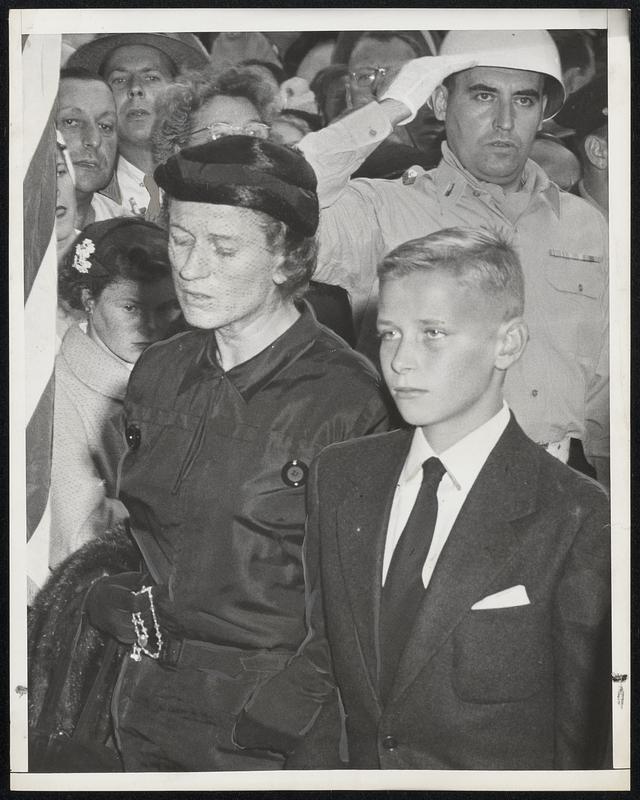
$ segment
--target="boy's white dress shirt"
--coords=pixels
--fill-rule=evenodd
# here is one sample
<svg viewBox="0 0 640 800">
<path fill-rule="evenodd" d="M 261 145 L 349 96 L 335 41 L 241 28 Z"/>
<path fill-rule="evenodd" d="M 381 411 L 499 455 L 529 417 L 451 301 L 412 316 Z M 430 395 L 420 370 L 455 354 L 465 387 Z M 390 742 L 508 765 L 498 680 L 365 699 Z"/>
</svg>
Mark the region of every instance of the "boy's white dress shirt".
<svg viewBox="0 0 640 800">
<path fill-rule="evenodd" d="M 469 492 L 488 457 L 508 425 L 510 413 L 505 401 L 497 414 L 446 450 L 438 454 L 431 448 L 420 427 L 416 427 L 410 448 L 397 485 L 390 514 L 385 546 L 382 581 L 384 585 L 391 558 L 415 503 L 422 481 L 422 463 L 432 456 L 439 458 L 446 470 L 437 491 L 438 513 L 432 541 L 423 569 L 422 578 L 425 589 L 429 583 L 438 559 Z"/>
</svg>

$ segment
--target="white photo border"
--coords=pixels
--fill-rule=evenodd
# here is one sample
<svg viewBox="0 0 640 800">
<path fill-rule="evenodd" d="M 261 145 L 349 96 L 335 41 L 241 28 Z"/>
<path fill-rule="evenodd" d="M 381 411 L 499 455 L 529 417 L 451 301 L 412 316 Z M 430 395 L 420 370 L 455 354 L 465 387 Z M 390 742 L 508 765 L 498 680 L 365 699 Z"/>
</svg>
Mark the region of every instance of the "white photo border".
<svg viewBox="0 0 640 800">
<path fill-rule="evenodd" d="M 83 789 L 138 790 L 309 790 L 313 789 L 494 790 L 628 790 L 630 783 L 630 464 L 630 101 L 629 13 L 622 9 L 413 9 L 347 8 L 325 9 L 257 8 L 147 9 L 30 9 L 9 11 L 10 117 L 10 239 L 9 243 L 10 383 L 10 661 L 11 789 L 16 790 L 79 790 Z M 368 29 L 608 28 L 610 201 L 611 438 L 613 671 L 629 676 L 624 686 L 626 701 L 621 708 L 611 688 L 614 713 L 614 770 L 578 772 L 440 771 L 373 771 L 287 772 L 115 774 L 97 776 L 93 774 L 31 774 L 27 773 L 26 548 L 24 417 L 25 363 L 22 234 L 22 113 L 21 37 L 27 34 L 46 34 L 132 31 L 359 30 L 365 17 Z"/>
</svg>

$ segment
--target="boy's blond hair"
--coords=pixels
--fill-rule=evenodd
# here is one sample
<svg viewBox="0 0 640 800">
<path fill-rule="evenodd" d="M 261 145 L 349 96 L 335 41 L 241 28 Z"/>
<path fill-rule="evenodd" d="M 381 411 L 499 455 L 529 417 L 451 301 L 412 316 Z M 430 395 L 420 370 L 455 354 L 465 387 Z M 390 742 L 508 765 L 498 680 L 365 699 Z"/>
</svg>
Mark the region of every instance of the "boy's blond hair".
<svg viewBox="0 0 640 800">
<path fill-rule="evenodd" d="M 504 321 L 522 315 L 524 310 L 524 279 L 519 258 L 512 244 L 500 232 L 476 228 L 452 227 L 406 242 L 392 250 L 379 264 L 378 275 L 381 284 L 387 280 L 403 277 L 416 272 L 438 271 L 449 275 L 484 294 L 491 300 L 502 300 L 505 306 Z"/>
</svg>

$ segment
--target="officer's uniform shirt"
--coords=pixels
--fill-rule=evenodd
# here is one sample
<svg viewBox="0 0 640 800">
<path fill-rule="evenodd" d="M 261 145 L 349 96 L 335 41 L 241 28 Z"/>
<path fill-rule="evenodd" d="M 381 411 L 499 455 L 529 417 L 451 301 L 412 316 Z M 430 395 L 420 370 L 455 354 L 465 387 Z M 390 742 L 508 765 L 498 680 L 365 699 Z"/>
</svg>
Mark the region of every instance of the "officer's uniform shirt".
<svg viewBox="0 0 640 800">
<path fill-rule="evenodd" d="M 478 181 L 465 170 L 444 142 L 442 163 L 428 173 L 414 166 L 398 181 L 347 179 L 359 164 L 392 129 L 378 103 L 372 103 L 322 131 L 308 135 L 299 146 L 316 170 L 321 207 L 319 266 L 315 276 L 321 281 L 343 285 L 350 292 L 356 321 L 360 326 L 359 349 L 374 357 L 377 347 L 374 336 L 377 297 L 376 264 L 385 253 L 405 241 L 451 226 L 491 227 L 503 230 L 516 247 L 522 262 L 526 288 L 526 317 L 531 338 L 521 359 L 507 373 L 504 396 L 527 434 L 538 443 L 550 443 L 573 437 L 583 440 L 587 455 L 608 457 L 608 271 L 606 222 L 600 213 L 579 198 L 561 191 L 532 160 L 526 162 L 520 192 L 505 194 L 499 186 Z"/>
<path fill-rule="evenodd" d="M 124 462 L 120 496 L 127 507 L 155 581 L 168 586 L 169 600 L 159 602 L 162 621 L 174 635 L 242 648 L 295 651 L 305 636 L 302 548 L 306 510 L 305 485 L 310 462 L 328 444 L 388 429 L 387 412 L 380 392 L 379 379 L 370 363 L 316 321 L 308 307 L 294 325 L 261 353 L 226 372 L 218 365 L 213 331 L 190 331 L 146 349 L 133 370 L 125 403 L 125 428 L 131 449 Z"/>
</svg>

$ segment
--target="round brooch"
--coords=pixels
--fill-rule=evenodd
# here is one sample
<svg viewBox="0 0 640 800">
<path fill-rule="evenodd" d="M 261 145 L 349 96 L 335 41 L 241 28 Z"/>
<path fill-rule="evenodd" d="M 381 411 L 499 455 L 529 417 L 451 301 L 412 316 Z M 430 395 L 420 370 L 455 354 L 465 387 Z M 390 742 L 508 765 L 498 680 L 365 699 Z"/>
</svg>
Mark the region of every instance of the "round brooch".
<svg viewBox="0 0 640 800">
<path fill-rule="evenodd" d="M 308 476 L 308 466 L 303 462 L 297 459 L 293 459 L 285 464 L 281 472 L 282 479 L 285 484 L 292 487 L 297 487 L 305 484 Z"/>
</svg>

